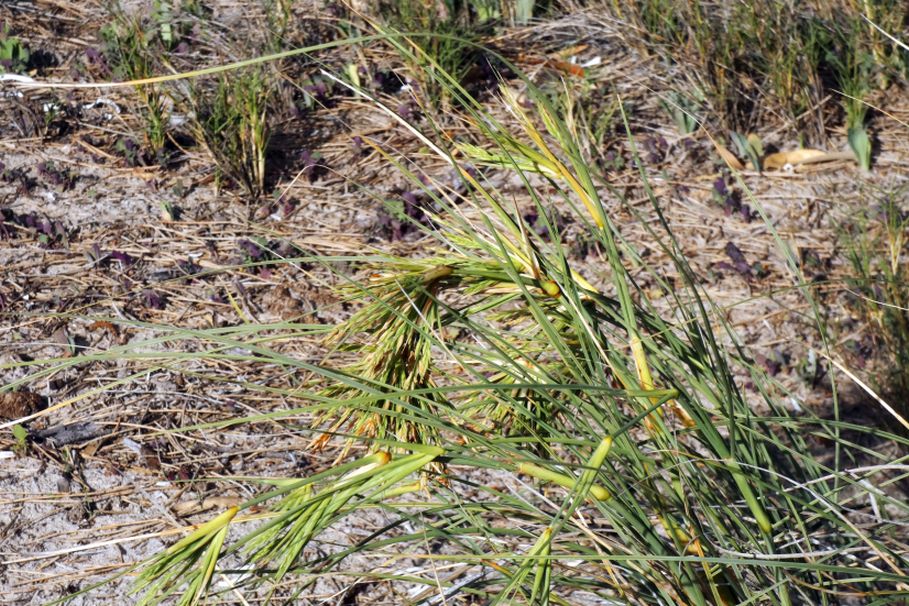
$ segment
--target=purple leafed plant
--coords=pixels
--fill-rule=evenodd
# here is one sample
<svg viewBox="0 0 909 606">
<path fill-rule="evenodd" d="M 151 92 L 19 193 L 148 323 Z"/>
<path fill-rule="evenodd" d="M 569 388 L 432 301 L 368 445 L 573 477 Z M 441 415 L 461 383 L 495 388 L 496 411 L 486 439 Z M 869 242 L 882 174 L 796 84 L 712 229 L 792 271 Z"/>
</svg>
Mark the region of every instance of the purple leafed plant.
<svg viewBox="0 0 909 606">
<path fill-rule="evenodd" d="M 402 77 L 395 72 L 390 70 L 377 70 L 374 74 L 372 81 L 373 88 L 387 94 L 393 94 L 399 92 L 406 82 Z"/>
<path fill-rule="evenodd" d="M 150 309 L 160 310 L 164 310 L 167 305 L 166 297 L 150 289 L 147 289 L 142 292 L 142 300 L 145 306 Z"/>
<path fill-rule="evenodd" d="M 419 119 L 419 107 L 414 101 L 407 101 L 402 103 L 397 107 L 396 112 L 402 119 L 409 121 L 415 121 Z"/>
<path fill-rule="evenodd" d="M 741 202 L 740 195 L 735 190 L 730 190 L 724 178 L 720 177 L 713 183 L 712 196 L 715 201 L 723 207 L 726 216 L 738 215 L 746 222 L 750 222 L 753 218 L 753 212 L 749 205 Z"/>
<path fill-rule="evenodd" d="M 647 161 L 651 163 L 659 163 L 665 159 L 666 152 L 668 149 L 668 143 L 664 137 L 657 135 L 658 136 L 646 137 L 643 142 L 643 146 L 647 154 Z"/>
<path fill-rule="evenodd" d="M 314 153 L 309 150 L 305 149 L 298 153 L 303 164 L 302 173 L 305 178 L 311 183 L 317 180 L 323 173 L 327 172 L 327 168 L 322 161 L 322 155 L 317 152 Z"/>
<path fill-rule="evenodd" d="M 122 251 L 110 251 L 109 258 L 120 263 L 121 267 L 125 268 L 135 263 L 136 260 L 127 253 Z"/>
<path fill-rule="evenodd" d="M 272 274 L 272 269 L 282 263 L 284 259 L 295 256 L 300 251 L 286 240 L 278 240 L 266 241 L 262 239 L 251 240 L 242 238 L 238 243 L 241 255 L 238 264 L 256 264 L 256 268 L 261 278 L 269 278 Z"/>
<path fill-rule="evenodd" d="M 59 187 L 65 191 L 71 188 L 75 183 L 75 175 L 63 169 L 58 168 L 52 161 L 43 161 L 37 164 L 36 169 L 38 176 L 42 178 L 46 182 L 56 187 Z"/>
<path fill-rule="evenodd" d="M 139 144 L 132 137 L 120 137 L 115 144 L 116 151 L 124 158 L 128 165 L 133 167 L 146 165 L 146 158 Z"/>
<path fill-rule="evenodd" d="M 49 219 L 32 212 L 25 214 L 16 213 L 8 209 L 0 209 L 0 237 L 11 238 L 17 233 L 8 226 L 15 226 L 29 230 L 36 233 L 43 244 L 47 245 L 57 242 L 66 242 L 69 233 L 62 221 Z"/>
<path fill-rule="evenodd" d="M 741 250 L 732 242 L 727 242 L 727 243 L 724 249 L 732 264 L 732 268 L 741 275 L 747 278 L 753 277 L 753 273 L 751 265 L 749 264 Z"/>
<path fill-rule="evenodd" d="M 108 252 L 103 250 L 98 243 L 93 243 L 86 255 L 91 262 L 99 266 L 105 266 L 109 265 L 111 261 L 115 261 L 119 263 L 121 268 L 125 268 L 135 263 L 136 260 L 127 253 L 120 251 L 112 251 Z"/>
<path fill-rule="evenodd" d="M 93 47 L 90 47 L 85 50 L 84 55 L 85 64 L 91 72 L 100 76 L 108 76 L 111 72 L 106 56 L 103 51 Z"/>
<path fill-rule="evenodd" d="M 362 155 L 368 151 L 366 148 L 364 141 L 361 136 L 356 136 L 352 137 L 351 141 L 351 145 L 355 155 Z"/>
<path fill-rule="evenodd" d="M 259 244 L 247 239 L 241 239 L 237 244 L 248 262 L 257 262 L 262 260 L 266 257 L 266 252 L 263 247 Z"/>
</svg>

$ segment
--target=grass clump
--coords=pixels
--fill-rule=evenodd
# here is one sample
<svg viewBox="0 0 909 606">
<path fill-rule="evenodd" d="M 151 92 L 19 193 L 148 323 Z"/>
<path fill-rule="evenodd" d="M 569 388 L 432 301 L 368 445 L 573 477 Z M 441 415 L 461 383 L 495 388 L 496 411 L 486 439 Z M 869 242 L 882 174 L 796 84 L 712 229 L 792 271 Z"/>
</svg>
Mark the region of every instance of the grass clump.
<svg viewBox="0 0 909 606">
<path fill-rule="evenodd" d="M 148 78 L 160 71 L 161 63 L 155 59 L 164 49 L 161 45 L 162 40 L 155 29 L 147 29 L 141 20 L 118 13 L 114 22 L 101 29 L 101 37 L 104 43 L 104 55 L 114 78 L 121 80 L 136 80 Z M 135 88 L 140 104 L 145 146 L 153 158 L 159 162 L 164 161 L 168 137 L 171 100 L 161 87 L 152 85 L 140 85 Z"/>
<path fill-rule="evenodd" d="M 239 185 L 250 198 L 257 199 L 266 193 L 266 153 L 271 132 L 268 117 L 268 112 L 274 89 L 268 73 L 256 68 L 242 72 L 219 77 L 213 88 L 194 87 L 191 97 L 195 115 L 194 128 L 197 139 L 203 143 L 216 164 L 217 183 L 225 179 Z"/>
<path fill-rule="evenodd" d="M 904 199 L 905 189 L 883 193 L 879 202 L 845 228 L 842 240 L 853 274 L 848 283 L 855 305 L 863 317 L 867 318 L 875 328 L 873 334 L 877 345 L 883 348 L 890 364 L 876 386 L 899 402 L 905 402 L 905 394 L 909 394 L 909 273 L 904 256 L 906 244 L 909 239 L 909 216 L 901 203 Z M 909 416 L 909 406 L 897 405 L 904 416 Z"/>
<path fill-rule="evenodd" d="M 630 3 L 613 3 L 610 9 L 618 17 L 632 23 L 648 35 L 636 42 L 648 53 L 656 47 L 669 62 L 690 62 L 719 119 L 730 129 L 748 132 L 765 113 L 781 115 L 798 131 L 812 125 L 820 139 L 829 118 L 822 109 L 822 100 L 837 89 L 861 100 L 869 93 L 887 85 L 893 75 L 905 72 L 906 63 L 895 44 L 868 23 L 866 18 L 895 34 L 902 33 L 908 10 L 904 3 L 889 0 L 849 1 L 792 3 L 781 0 L 766 2 L 737 2 L 715 7 L 704 3 L 673 0 L 640 0 Z M 849 128 L 859 128 L 852 100 L 842 97 Z"/>
<path fill-rule="evenodd" d="M 480 50 L 478 43 L 484 34 L 490 32 L 493 20 L 499 13 L 486 4 L 446 0 L 438 4 L 425 2 L 421 0 L 407 0 L 400 2 L 381 2 L 377 10 L 383 29 L 404 38 L 390 38 L 389 42 L 398 48 L 405 44 L 410 48 L 400 56 L 405 57 L 410 75 L 421 90 L 421 97 L 430 107 L 439 109 L 453 101 L 442 81 L 440 74 L 448 74 L 461 82 L 477 78 L 476 72 L 483 70 L 488 60 Z"/>
<path fill-rule="evenodd" d="M 226 182 L 239 186 L 250 199 L 257 199 L 264 195 L 266 187 L 266 152 L 271 134 L 269 113 L 276 87 L 274 74 L 259 67 L 248 69 L 230 76 L 220 75 L 216 80 L 168 90 L 159 85 L 140 85 L 136 87 L 141 106 L 146 148 L 157 161 L 165 161 L 168 147 L 176 148 L 175 137 L 184 146 L 189 144 L 186 134 L 203 146 L 215 163 L 217 186 Z M 204 8 L 196 2 L 176 4 L 167 0 L 156 0 L 147 15 L 130 16 L 122 9 L 115 13 L 115 20 L 100 32 L 105 44 L 104 57 L 116 80 L 143 80 L 167 70 L 175 71 L 172 61 L 184 66 L 190 53 L 198 61 L 204 54 L 204 33 L 192 36 L 190 24 L 202 33 L 206 21 Z M 277 2 L 268 15 L 275 21 L 266 30 L 265 35 L 218 42 L 264 52 L 278 51 L 289 26 L 291 2 Z M 188 116 L 188 128 L 171 127 L 171 113 L 182 111 Z M 176 123 L 184 123 L 182 113 Z"/>
</svg>

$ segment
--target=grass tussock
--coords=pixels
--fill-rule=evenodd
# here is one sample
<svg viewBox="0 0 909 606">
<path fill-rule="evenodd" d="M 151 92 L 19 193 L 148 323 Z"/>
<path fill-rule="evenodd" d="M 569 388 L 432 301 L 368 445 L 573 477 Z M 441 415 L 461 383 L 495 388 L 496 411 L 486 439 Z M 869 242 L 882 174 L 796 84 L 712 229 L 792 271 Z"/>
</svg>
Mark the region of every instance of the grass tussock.
<svg viewBox="0 0 909 606">
<path fill-rule="evenodd" d="M 790 409 L 771 379 L 751 361 L 719 308 L 711 300 L 668 224 L 619 99 L 585 115 L 572 100 L 540 90 L 529 78 L 519 80 L 522 96 L 502 85 L 485 107 L 464 85 L 456 30 L 419 39 L 376 25 L 385 44 L 421 79 L 422 94 L 445 103 L 469 129 L 469 136 L 451 137 L 447 115 L 404 116 L 342 69 L 324 68 L 321 75 L 380 112 L 421 145 L 422 154 L 403 158 L 365 134 L 363 145 L 420 194 L 422 203 L 396 215 L 421 242 L 413 254 L 379 252 L 305 259 L 342 275 L 338 296 L 356 308 L 331 326 L 244 324 L 197 330 L 147 326 L 163 334 L 143 344 L 31 363 L 26 383 L 80 363 L 140 358 L 156 367 L 193 373 L 206 364 L 240 361 L 307 378 L 293 390 L 237 381 L 242 387 L 301 404 L 269 414 L 238 417 L 180 431 L 211 430 L 285 420 L 317 447 L 337 453 L 334 463 L 295 477 L 218 478 L 257 486 L 255 492 L 136 567 L 135 593 L 142 605 L 230 600 L 233 593 L 269 602 L 292 581 L 289 603 L 329 575 L 351 575 L 379 584 L 408 584 L 411 604 L 452 603 L 503 605 L 593 604 L 692 605 L 898 604 L 909 591 L 908 504 L 895 486 L 907 479 L 905 460 L 865 447 L 869 440 L 905 451 L 909 440 L 895 432 Z M 859 9 L 879 18 L 895 4 L 821 5 L 800 12 L 782 2 L 713 5 L 657 0 L 605 6 L 646 33 L 648 48 L 701 63 L 702 88 L 672 106 L 693 109 L 709 103 L 738 125 L 754 116 L 743 103 L 753 85 L 794 122 L 811 113 L 827 89 L 831 72 L 861 93 L 890 76 L 896 51 L 862 22 Z M 255 198 L 267 197 L 265 163 L 274 90 L 271 77 L 255 68 L 221 73 L 214 88 L 192 90 L 197 137 L 226 176 Z M 904 242 L 906 219 L 888 205 L 879 231 L 854 240 L 855 290 L 864 295 L 897 357 L 906 350 Z M 649 233 L 672 267 L 653 267 L 626 238 L 613 209 L 634 206 L 589 159 L 608 128 L 625 135 L 651 221 Z M 599 263 L 581 266 L 556 218 L 555 205 L 567 210 Z M 305 337 L 321 342 L 317 361 L 282 354 L 276 342 Z M 324 539 L 332 530 L 346 532 L 377 511 L 383 523 L 345 543 Z M 421 163 L 442 165 L 456 177 L 457 187 L 421 178 Z M 406 14 L 396 5 L 398 25 L 428 29 L 427 13 Z M 659 285 L 672 305 L 657 303 L 643 282 Z M 763 400 L 760 414 L 744 392 L 746 380 Z M 135 29 L 117 48 L 144 44 Z M 182 345 L 176 354 L 153 347 L 164 343 Z M 518 209 L 515 188 L 534 212 Z M 695 129 L 681 111 L 679 129 Z M 137 90 L 146 107 L 153 89 Z M 854 107 L 852 129 L 865 119 Z M 508 14 L 529 14 L 523 3 Z M 118 387 L 141 377 L 118 378 Z M 457 572 L 440 580 L 439 569 Z"/>
<path fill-rule="evenodd" d="M 274 85 L 263 70 L 252 70 L 219 78 L 212 88 L 196 88 L 191 95 L 195 117 L 193 130 L 197 140 L 201 141 L 217 165 L 217 182 L 230 181 L 239 184 L 248 197 L 256 201 L 266 193 L 266 154 L 271 132 L 269 124 L 269 108 L 274 96 Z"/>
<path fill-rule="evenodd" d="M 646 53 L 657 52 L 669 62 L 691 66 L 698 88 L 684 92 L 688 97 L 707 96 L 712 115 L 729 128 L 746 132 L 772 116 L 785 119 L 796 131 L 812 130 L 822 139 L 830 118 L 822 106 L 828 94 L 840 99 L 848 128 L 861 128 L 865 114 L 862 101 L 906 72 L 906 57 L 897 44 L 879 31 L 903 34 L 908 10 L 904 3 L 893 0 L 814 2 L 795 3 L 782 1 L 714 3 L 667 0 L 640 0 L 633 2 L 604 3 L 606 10 L 644 36 L 630 35 L 628 39 Z"/>
</svg>

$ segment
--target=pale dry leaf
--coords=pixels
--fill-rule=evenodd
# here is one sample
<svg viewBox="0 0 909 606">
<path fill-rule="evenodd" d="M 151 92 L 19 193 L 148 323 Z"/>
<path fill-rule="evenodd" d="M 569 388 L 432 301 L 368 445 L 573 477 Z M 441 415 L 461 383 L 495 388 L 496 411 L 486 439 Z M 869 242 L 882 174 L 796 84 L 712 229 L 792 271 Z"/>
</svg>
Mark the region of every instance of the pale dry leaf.
<svg viewBox="0 0 909 606">
<path fill-rule="evenodd" d="M 745 167 L 739 159 L 723 145 L 712 139 L 717 151 L 720 156 L 730 169 L 739 171 L 744 170 Z"/>
<path fill-rule="evenodd" d="M 763 162 L 763 167 L 769 170 L 780 169 L 788 165 L 794 166 L 809 161 L 816 161 L 828 153 L 814 149 L 798 149 L 796 150 L 778 152 L 767 156 Z"/>
<path fill-rule="evenodd" d="M 223 509 L 239 505 L 242 501 L 241 497 L 231 496 L 226 496 L 222 497 L 211 497 L 200 500 L 181 501 L 174 504 L 172 508 L 175 514 L 180 517 L 185 517 L 197 514 L 214 509 Z"/>
</svg>

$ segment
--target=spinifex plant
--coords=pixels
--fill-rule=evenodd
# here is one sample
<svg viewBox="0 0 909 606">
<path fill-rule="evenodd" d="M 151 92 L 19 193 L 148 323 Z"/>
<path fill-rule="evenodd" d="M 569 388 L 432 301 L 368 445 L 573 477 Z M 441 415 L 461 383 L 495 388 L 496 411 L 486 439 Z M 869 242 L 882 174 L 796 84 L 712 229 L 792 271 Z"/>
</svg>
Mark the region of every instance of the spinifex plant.
<svg viewBox="0 0 909 606">
<path fill-rule="evenodd" d="M 409 263 L 413 270 L 407 273 L 405 264 L 397 265 L 402 271 L 389 272 L 390 267 L 384 265 L 370 280 L 370 288 L 364 291 L 362 285 L 351 289 L 351 297 L 378 297 L 374 303 L 366 306 L 349 320 L 336 328 L 329 342 L 358 337 L 360 333 L 367 333 L 366 341 L 346 342 L 346 348 L 355 350 L 358 361 L 345 370 L 351 374 L 374 381 L 379 391 L 390 385 L 407 392 L 432 388 L 432 340 L 426 334 L 443 328 L 436 296 L 447 283 L 464 284 L 460 276 L 454 276 L 453 268 L 443 263 L 434 263 L 430 261 Z M 335 431 L 352 420 L 351 431 L 358 436 L 422 443 L 437 442 L 436 430 L 384 411 L 406 412 L 394 399 L 380 403 L 380 409 L 373 403 L 363 412 L 353 402 L 332 424 Z M 428 415 L 436 415 L 439 407 L 445 406 L 444 400 L 434 401 L 430 395 L 419 398 L 404 397 L 408 404 L 424 411 Z M 329 395 L 360 395 L 361 390 L 340 384 L 327 390 Z"/>
<path fill-rule="evenodd" d="M 520 132 L 474 111 L 476 128 L 486 139 L 452 153 L 410 125 L 404 124 L 457 170 L 468 185 L 466 192 L 428 191 L 439 211 L 417 226 L 433 242 L 419 260 L 379 256 L 369 259 L 368 277 L 348 287 L 362 296 L 365 308 L 335 330 L 359 359 L 309 368 L 334 386 L 316 396 L 318 418 L 335 420 L 322 428 L 375 449 L 375 454 L 304 480 L 279 480 L 278 489 L 251 502 L 271 507 L 270 521 L 222 548 L 232 571 L 250 582 L 277 583 L 289 575 L 326 573 L 353 556 L 379 565 L 356 575 L 389 580 L 404 560 L 428 557 L 422 547 L 428 539 L 445 545 L 433 558 L 459 565 L 468 582 L 449 578 L 439 587 L 430 567 L 407 578 L 451 599 L 460 594 L 491 604 L 563 604 L 602 601 L 635 604 L 831 604 L 846 592 L 882 598 L 905 587 L 909 559 L 899 543 L 898 522 L 909 514 L 905 501 L 875 492 L 894 517 L 870 533 L 857 528 L 851 504 L 877 472 L 828 467 L 813 458 L 804 436 L 813 431 L 837 440 L 833 426 L 814 418 L 794 418 L 768 396 L 772 417 L 755 415 L 737 384 L 738 371 L 760 383 L 762 375 L 722 349 L 705 299 L 668 232 L 662 244 L 674 256 L 683 288 L 675 288 L 673 316 L 660 312 L 630 276 L 626 263 L 635 263 L 637 273 L 651 270 L 623 241 L 571 131 L 541 96 L 532 114 L 506 99 Z M 550 241 L 536 234 L 477 173 L 464 169 L 465 153 L 472 163 L 515 172 L 527 185 L 526 193 L 545 219 L 548 203 L 531 184 L 531 172 L 545 176 L 597 242 L 606 262 L 596 288 L 575 269 L 557 230 L 550 224 Z M 190 563 L 186 546 L 170 552 L 141 574 L 150 603 L 178 590 L 181 577 L 195 597 L 214 568 L 212 540 L 198 546 Z M 303 548 L 319 540 L 319 531 L 344 519 L 355 525 L 359 510 L 379 506 L 394 522 L 358 542 L 307 556 Z M 501 478 L 502 490 L 475 480 L 490 472 Z M 379 566 L 390 550 L 399 555 L 390 569 Z M 445 79 L 449 95 L 464 95 L 455 81 Z"/>
<path fill-rule="evenodd" d="M 443 137 L 425 133 L 374 98 L 367 98 L 457 173 L 463 188 L 425 188 L 415 165 L 398 162 L 378 144 L 364 140 L 434 201 L 413 225 L 425 238 L 415 259 L 375 254 L 354 259 L 365 265 L 365 274 L 348 282 L 346 293 L 359 293 L 363 309 L 333 329 L 328 342 L 336 347 L 318 365 L 267 348 L 268 339 L 324 333 L 319 327 L 249 325 L 169 334 L 195 342 L 191 354 L 171 355 L 169 365 L 195 358 L 242 360 L 317 377 L 325 388 L 283 393 L 303 400 L 298 409 L 266 415 L 269 422 L 292 416 L 300 430 L 363 455 L 303 478 L 261 479 L 274 488 L 226 512 L 141 567 L 138 584 L 144 605 L 171 599 L 195 605 L 207 594 L 267 588 L 269 600 L 295 579 L 291 601 L 327 575 L 406 585 L 411 604 L 441 601 L 492 604 L 804 605 L 845 603 L 853 598 L 894 605 L 909 588 L 909 555 L 904 545 L 909 503 L 890 492 L 889 483 L 906 478 L 905 465 L 844 438 L 844 428 L 906 447 L 909 440 L 883 431 L 789 413 L 759 370 L 748 364 L 721 312 L 706 298 L 664 218 L 644 170 L 640 178 L 653 208 L 648 230 L 674 264 L 673 284 L 625 241 L 614 215 L 622 204 L 621 193 L 609 190 L 579 149 L 579 132 L 528 82 L 532 109 L 503 94 L 508 124 L 483 111 L 451 75 L 439 70 L 433 75 L 465 111 L 472 142 L 452 147 Z M 597 266 L 579 266 L 550 216 L 555 203 L 568 209 L 602 256 Z M 521 199 L 546 225 L 546 239 L 528 225 L 513 194 L 496 190 L 488 176 L 506 170 L 524 185 Z M 325 540 L 325 531 L 349 529 L 371 513 L 381 512 L 381 523 L 346 543 Z M 740 386 L 746 379 L 755 386 L 770 414 L 757 415 Z M 639 285 L 644 277 L 660 285 L 670 301 L 653 301 Z M 826 440 L 837 453 L 830 462 L 814 458 L 814 440 Z M 258 415 L 185 430 L 192 431 L 264 420 Z M 244 386 L 274 396 L 274 390 L 249 381 Z M 301 414 L 310 414 L 316 425 L 298 424 Z M 154 360 L 156 350 L 129 345 Z M 859 509 L 871 499 L 875 514 Z M 80 364 L 79 355 L 56 365 Z M 846 462 L 867 456 L 868 464 Z"/>
</svg>

